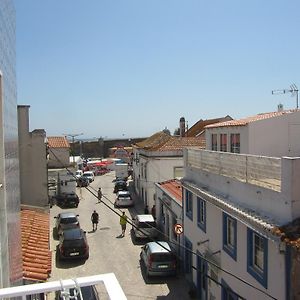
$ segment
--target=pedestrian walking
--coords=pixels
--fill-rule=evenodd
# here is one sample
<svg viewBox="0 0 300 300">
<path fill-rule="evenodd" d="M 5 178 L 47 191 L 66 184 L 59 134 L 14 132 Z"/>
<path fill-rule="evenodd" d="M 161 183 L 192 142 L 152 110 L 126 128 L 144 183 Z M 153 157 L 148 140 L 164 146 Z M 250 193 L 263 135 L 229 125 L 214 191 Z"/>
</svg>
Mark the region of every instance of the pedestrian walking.
<svg viewBox="0 0 300 300">
<path fill-rule="evenodd" d="M 99 187 L 98 192 L 98 203 L 100 203 L 102 198 L 102 192 L 101 187 Z"/>
<path fill-rule="evenodd" d="M 127 217 L 124 211 L 123 211 L 121 216 L 120 217 L 120 223 L 122 231 L 121 236 L 124 237 L 125 235 L 127 221 Z"/>
<path fill-rule="evenodd" d="M 144 214 L 149 214 L 149 210 L 148 205 L 146 205 L 144 210 Z"/>
<path fill-rule="evenodd" d="M 154 204 L 151 210 L 151 213 L 154 219 L 156 219 L 156 208 L 155 204 Z"/>
<path fill-rule="evenodd" d="M 97 230 L 97 226 L 99 221 L 99 216 L 97 212 L 95 211 L 97 210 L 94 210 L 91 216 L 92 225 L 93 227 L 93 231 Z"/>
</svg>

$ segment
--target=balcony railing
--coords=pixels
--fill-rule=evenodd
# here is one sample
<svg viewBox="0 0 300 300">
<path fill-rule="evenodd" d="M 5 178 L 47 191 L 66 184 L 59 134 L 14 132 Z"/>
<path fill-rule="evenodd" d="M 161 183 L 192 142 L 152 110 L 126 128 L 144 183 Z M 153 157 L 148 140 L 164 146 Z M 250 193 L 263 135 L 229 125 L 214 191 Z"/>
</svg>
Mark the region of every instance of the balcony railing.
<svg viewBox="0 0 300 300">
<path fill-rule="evenodd" d="M 69 299 L 68 293 L 69 289 L 73 288 L 80 291 L 80 287 L 87 286 L 103 284 L 107 294 L 108 298 L 112 300 L 125 300 L 127 299 L 113 272 L 108 274 L 104 274 L 86 277 L 56 281 L 41 283 L 18 286 L 0 289 L 0 299 L 3 299 L 20 297 L 24 300 L 28 299 L 28 296 L 31 296 L 30 299 L 38 299 L 41 294 L 45 294 L 46 295 L 52 292 L 59 291 L 63 291 L 62 295 L 66 295 L 65 299 Z M 100 300 L 102 298 L 99 294 Z"/>
<path fill-rule="evenodd" d="M 219 175 L 230 177 L 238 180 L 277 191 L 281 191 L 281 159 L 279 158 L 261 156 L 238 154 L 204 150 L 188 149 L 187 152 L 187 166 L 189 167 L 196 168 Z"/>
</svg>

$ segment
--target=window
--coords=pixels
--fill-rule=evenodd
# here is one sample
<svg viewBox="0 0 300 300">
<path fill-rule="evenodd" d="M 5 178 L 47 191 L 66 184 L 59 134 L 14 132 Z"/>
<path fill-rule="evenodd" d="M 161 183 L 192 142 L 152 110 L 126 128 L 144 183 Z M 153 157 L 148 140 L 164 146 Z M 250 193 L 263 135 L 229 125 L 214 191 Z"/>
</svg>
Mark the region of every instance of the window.
<svg viewBox="0 0 300 300">
<path fill-rule="evenodd" d="M 230 288 L 226 282 L 222 279 L 221 282 L 222 289 L 222 293 L 221 300 L 238 300 L 239 298 L 237 294 Z"/>
<path fill-rule="evenodd" d="M 230 137 L 230 152 L 233 153 L 240 153 L 240 134 L 231 134 Z"/>
<path fill-rule="evenodd" d="M 187 190 L 186 191 L 186 197 L 185 201 L 186 205 L 186 215 L 189 219 L 193 220 L 193 201 L 192 196 L 193 196 L 191 192 Z"/>
<path fill-rule="evenodd" d="M 198 227 L 202 229 L 205 233 L 206 231 L 206 201 L 198 197 L 197 200 L 197 223 Z"/>
<path fill-rule="evenodd" d="M 227 134 L 220 134 L 220 151 L 227 152 Z"/>
<path fill-rule="evenodd" d="M 237 224 L 236 220 L 225 213 L 223 213 L 223 250 L 235 260 L 236 260 L 237 246 Z"/>
<path fill-rule="evenodd" d="M 252 230 L 248 228 L 247 231 L 247 271 L 259 282 L 267 289 L 267 267 L 268 245 L 268 240 L 262 236 Z"/>
<path fill-rule="evenodd" d="M 174 178 L 182 178 L 183 176 L 183 171 L 184 171 L 183 167 L 174 167 Z"/>
<path fill-rule="evenodd" d="M 217 151 L 217 134 L 212 134 L 211 137 L 211 142 L 212 142 L 211 146 L 211 150 L 213 151 Z"/>
<path fill-rule="evenodd" d="M 184 263 L 185 269 L 185 273 L 192 273 L 192 251 L 193 247 L 191 242 L 186 238 L 185 239 L 185 254 L 184 259 L 185 257 Z"/>
</svg>

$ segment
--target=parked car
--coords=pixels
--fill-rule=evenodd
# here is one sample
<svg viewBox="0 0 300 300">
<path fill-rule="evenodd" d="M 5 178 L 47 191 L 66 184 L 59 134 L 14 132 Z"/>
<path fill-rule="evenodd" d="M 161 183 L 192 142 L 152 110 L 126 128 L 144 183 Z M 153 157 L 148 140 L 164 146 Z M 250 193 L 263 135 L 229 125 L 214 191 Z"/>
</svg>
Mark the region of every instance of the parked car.
<svg viewBox="0 0 300 300">
<path fill-rule="evenodd" d="M 83 171 L 81 170 L 77 170 L 75 174 L 76 179 L 80 178 L 83 174 Z"/>
<path fill-rule="evenodd" d="M 88 259 L 89 257 L 89 247 L 86 236 L 86 232 L 84 231 L 80 228 L 71 228 L 73 229 L 68 229 L 63 231 L 59 237 L 59 244 L 57 248 L 58 254 L 58 258 L 59 260 L 68 259 Z"/>
<path fill-rule="evenodd" d="M 57 235 L 59 235 L 65 230 L 75 228 L 80 228 L 79 218 L 78 220 L 79 215 L 74 213 L 75 212 L 63 212 L 65 213 L 60 213 L 56 216 L 54 218 L 56 219 L 56 223 L 55 228 L 57 232 Z"/>
<path fill-rule="evenodd" d="M 82 176 L 78 178 L 77 181 L 77 187 L 86 187 L 88 186 L 90 182 L 88 177 L 84 176 Z"/>
<path fill-rule="evenodd" d="M 86 300 L 99 300 L 100 298 L 97 290 L 95 286 L 93 285 L 89 286 L 86 286 L 80 287 L 81 292 L 81 296 L 75 288 L 70 288 L 69 291 L 69 299 Z M 62 291 L 57 291 L 56 293 L 55 300 L 64 300 L 67 298 L 62 295 Z M 82 294 L 82 299 L 81 297 Z"/>
<path fill-rule="evenodd" d="M 144 214 L 140 215 L 136 215 L 136 216 L 133 220 L 133 224 L 132 229 L 133 237 L 137 239 L 143 239 L 152 238 L 152 239 L 156 238 L 158 234 L 158 230 L 156 228 L 156 223 L 154 217 L 150 214 Z"/>
<path fill-rule="evenodd" d="M 85 172 L 84 172 L 82 176 L 88 178 L 88 179 L 90 183 L 94 181 L 94 175 L 93 171 L 87 171 Z"/>
<path fill-rule="evenodd" d="M 114 193 L 117 193 L 119 191 L 126 191 L 128 190 L 127 183 L 126 181 L 122 180 L 117 180 L 115 183 L 114 189 Z"/>
<path fill-rule="evenodd" d="M 140 254 L 141 260 L 145 267 L 147 276 L 159 276 L 176 275 L 176 256 L 172 251 L 168 243 L 164 241 L 159 241 L 157 242 L 150 242 L 144 245 Z"/>
<path fill-rule="evenodd" d="M 56 195 L 56 203 L 58 206 L 66 208 L 67 207 L 78 207 L 80 199 L 79 199 L 78 195 L 74 192 L 70 193 L 62 193 L 58 195 Z"/>
<path fill-rule="evenodd" d="M 126 207 L 133 206 L 134 204 L 134 202 L 129 191 L 118 191 L 116 197 L 115 204 L 114 202 L 115 207 Z"/>
</svg>

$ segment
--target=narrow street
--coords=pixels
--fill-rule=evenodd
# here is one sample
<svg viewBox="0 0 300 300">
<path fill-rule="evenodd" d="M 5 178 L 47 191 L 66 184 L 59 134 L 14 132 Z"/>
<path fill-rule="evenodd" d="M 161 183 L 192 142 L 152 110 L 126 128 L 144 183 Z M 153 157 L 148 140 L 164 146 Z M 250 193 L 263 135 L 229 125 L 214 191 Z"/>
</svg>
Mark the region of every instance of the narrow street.
<svg viewBox="0 0 300 300">
<path fill-rule="evenodd" d="M 53 254 L 52 267 L 52 275 L 49 281 L 64 279 L 107 273 L 114 273 L 118 280 L 127 298 L 132 300 L 141 299 L 189 299 L 188 292 L 188 286 L 183 276 L 152 279 L 147 279 L 140 264 L 139 256 L 142 244 L 133 243 L 130 232 L 131 225 L 127 224 L 127 230 L 124 238 L 120 238 L 121 229 L 119 223 L 119 216 L 103 204 L 97 203 L 97 198 L 85 188 L 77 188 L 77 192 L 81 200 L 78 208 L 66 209 L 62 209 L 56 206 L 52 206 L 50 219 L 52 231 L 55 223 L 54 216 L 63 211 L 75 211 L 79 216 L 81 228 L 86 231 L 88 241 L 90 248 L 90 258 L 86 261 L 74 261 L 58 262 L 56 258 L 56 248 L 58 241 L 51 237 L 51 249 Z M 106 203 L 113 209 L 113 204 L 115 196 L 113 192 L 115 173 L 111 172 L 102 176 L 96 176 L 94 182 L 88 187 L 96 196 L 98 187 L 101 187 L 104 196 L 102 200 Z M 97 231 L 93 232 L 90 218 L 94 209 L 99 213 L 100 220 Z M 137 204 L 135 208 L 125 209 L 127 216 L 131 219 L 137 212 L 139 206 Z M 103 288 L 99 287 L 99 291 L 101 295 L 101 299 L 109 299 L 103 292 Z M 115 210 L 120 213 L 120 210 Z"/>
</svg>

